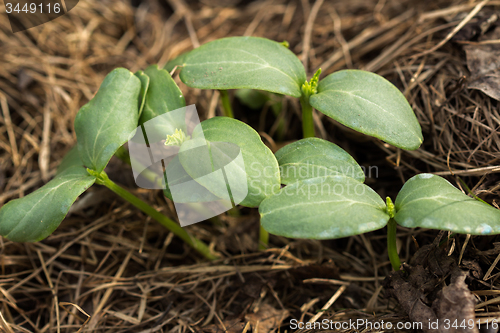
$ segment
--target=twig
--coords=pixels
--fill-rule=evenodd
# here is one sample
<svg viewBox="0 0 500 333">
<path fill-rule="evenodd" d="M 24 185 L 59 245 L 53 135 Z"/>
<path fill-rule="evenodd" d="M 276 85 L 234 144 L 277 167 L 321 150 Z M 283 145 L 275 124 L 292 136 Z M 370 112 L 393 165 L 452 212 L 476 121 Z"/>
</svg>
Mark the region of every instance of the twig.
<svg viewBox="0 0 500 333">
<path fill-rule="evenodd" d="M 467 245 L 470 239 L 471 235 L 469 234 L 467 234 L 466 239 L 463 245 L 459 256 L 458 265 L 460 265 L 464 253 Z M 484 278 L 483 280 L 485 280 Z"/>
<path fill-rule="evenodd" d="M 433 174 L 442 176 L 453 175 L 473 176 L 482 175 L 486 172 L 491 173 L 499 173 L 500 171 L 500 166 L 488 166 L 490 167 L 485 167 L 472 169 L 468 170 L 446 171 L 434 172 Z"/>
<path fill-rule="evenodd" d="M 490 277 L 491 273 L 496 266 L 500 260 L 500 254 L 499 254 L 494 261 L 486 273 L 483 278 L 483 281 L 485 281 Z"/>
<path fill-rule="evenodd" d="M 313 283 L 324 284 L 343 285 L 347 285 L 351 284 L 349 282 L 333 279 L 314 278 L 309 278 L 311 279 L 306 279 L 301 282 L 306 283 Z"/>
<path fill-rule="evenodd" d="M 413 11 L 405 11 L 404 13 L 389 21 L 385 24 L 379 27 L 375 28 L 368 28 L 366 29 L 348 42 L 347 47 L 352 50 L 352 49 L 361 45 L 370 39 L 378 35 L 399 25 L 409 19 L 413 15 Z M 343 57 L 343 49 L 339 49 L 334 52 L 328 59 L 321 64 L 318 68 L 322 68 L 324 72 Z"/>
<path fill-rule="evenodd" d="M 39 156 L 38 160 L 42 178 L 45 183 L 49 180 L 49 172 L 50 150 L 50 145 L 51 123 L 51 113 L 49 105 L 49 92 L 46 93 L 47 99 L 46 104 L 44 108 L 43 117 L 43 125 L 42 140 L 40 146 Z"/>
<path fill-rule="evenodd" d="M 333 8 L 332 6 L 330 15 L 332 19 L 333 23 L 334 34 L 342 48 L 343 53 L 345 61 L 347 67 L 351 68 L 353 67 L 352 58 L 351 58 L 349 46 L 342 33 L 342 30 L 341 19 L 334 7 Z"/>
<path fill-rule="evenodd" d="M 6 332 L 7 333 L 14 333 L 14 332 L 8 323 L 7 323 L 2 314 L 0 310 L 0 328 Z"/>
<path fill-rule="evenodd" d="M 303 50 L 301 56 L 303 65 L 306 69 L 306 73 L 308 66 L 307 67 L 309 53 L 311 45 L 311 36 L 313 28 L 314 22 L 321 6 L 325 0 L 316 0 L 308 17 L 305 29 L 303 43 Z"/>
<path fill-rule="evenodd" d="M 54 302 L 54 306 L 56 314 L 57 329 L 57 333 L 60 333 L 60 323 L 59 304 L 58 297 L 53 284 L 45 262 L 42 254 L 40 250 L 38 248 L 37 253 L 37 254 L 41 264 L 41 267 L 45 275 L 51 291 L 53 298 Z"/>
<path fill-rule="evenodd" d="M 193 48 L 196 48 L 200 46 L 200 44 L 196 34 L 196 31 L 192 23 L 192 14 L 188 7 L 186 5 L 182 0 L 167 0 L 174 8 L 176 12 L 177 12 L 184 17 L 185 24 L 188 31 L 189 36 L 193 45 Z"/>
<path fill-rule="evenodd" d="M 435 51 L 442 47 L 445 44 L 457 33 L 484 7 L 490 0 L 485 0 L 480 3 L 474 7 L 474 8 L 444 39 L 432 48 L 430 49 L 415 55 L 411 57 L 413 58 L 417 58 L 426 55 Z"/>
<path fill-rule="evenodd" d="M 330 299 L 322 308 L 316 315 L 309 320 L 309 323 L 313 323 L 317 321 L 324 313 L 325 311 L 329 309 L 334 302 L 338 299 L 345 290 L 347 287 L 346 285 L 342 285 L 337 291 Z"/>
<path fill-rule="evenodd" d="M 244 36 L 251 36 L 254 32 L 255 30 L 263 19 L 270 11 L 270 6 L 273 4 L 274 0 L 271 0 L 261 7 L 261 8 L 255 16 L 254 18 L 248 26 L 243 35 Z"/>
<path fill-rule="evenodd" d="M 98 305 L 94 311 L 94 313 L 90 321 L 88 329 L 92 331 L 96 326 L 100 317 L 100 313 L 111 295 L 114 289 L 115 288 L 111 287 L 106 290 L 104 295 L 101 299 Z M 113 278 L 112 284 L 120 278 L 127 267 L 128 263 L 134 252 L 134 250 L 130 250 L 120 266 L 117 272 Z"/>
<path fill-rule="evenodd" d="M 20 163 L 20 158 L 17 145 L 12 123 L 11 119 L 8 105 L 7 100 L 4 94 L 0 93 L 0 103 L 2 110 L 4 118 L 4 122 L 7 128 L 7 131 L 11 147 L 12 160 L 15 167 L 18 167 Z"/>
</svg>

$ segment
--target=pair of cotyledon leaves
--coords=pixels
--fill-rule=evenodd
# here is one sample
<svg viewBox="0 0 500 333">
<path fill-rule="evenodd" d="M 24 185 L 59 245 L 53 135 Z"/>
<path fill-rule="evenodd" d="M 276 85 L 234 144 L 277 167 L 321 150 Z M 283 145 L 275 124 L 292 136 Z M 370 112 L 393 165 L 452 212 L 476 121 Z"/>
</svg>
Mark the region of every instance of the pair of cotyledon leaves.
<svg viewBox="0 0 500 333">
<path fill-rule="evenodd" d="M 76 117 L 74 125 L 77 138 L 77 146 L 66 155 L 58 169 L 56 177 L 39 189 L 22 198 L 10 201 L 0 209 L 0 234 L 13 241 L 38 241 L 50 235 L 60 224 L 77 198 L 96 181 L 96 176 L 88 174 L 86 167 L 98 173 L 102 172 L 119 147 L 130 139 L 138 126 L 158 116 L 185 106 L 184 97 L 168 72 L 155 66 L 150 66 L 144 72 L 140 71 L 134 74 L 123 68 L 116 69 L 106 76 L 94 98 L 81 108 Z M 248 195 L 241 204 L 254 207 L 279 187 L 279 173 L 278 164 L 273 154 L 262 142 L 258 134 L 246 124 L 233 119 L 217 117 L 204 121 L 201 125 L 205 139 L 209 142 L 227 142 L 235 144 L 240 147 L 247 171 Z M 159 122 L 158 124 L 164 132 L 163 140 L 168 135 L 173 134 L 178 124 Z M 194 133 L 201 131 L 195 129 Z M 268 171 L 261 174 L 262 170 Z M 189 165 L 190 161 L 184 161 Z"/>
<path fill-rule="evenodd" d="M 68 153 L 60 164 L 55 178 L 37 190 L 22 198 L 10 201 L 0 209 L 0 234 L 14 241 L 38 241 L 51 234 L 65 217 L 74 201 L 96 181 L 96 177 L 91 175 L 87 172 L 86 167 L 99 173 L 103 170 L 117 149 L 127 141 L 131 132 L 137 127 L 139 116 L 139 108 L 143 103 L 142 95 L 145 93 L 149 79 L 145 75 L 140 73 L 134 74 L 125 69 L 116 69 L 107 75 L 95 97 L 88 103 L 82 107 L 76 117 L 74 125 L 77 138 L 77 146 Z M 145 88 L 142 87 L 144 81 Z"/>
<path fill-rule="evenodd" d="M 263 90 L 295 97 L 302 97 L 301 87 L 306 81 L 305 70 L 298 58 L 287 48 L 281 44 L 267 39 L 254 37 L 229 37 L 207 43 L 194 50 L 175 59 L 166 65 L 166 69 L 171 70 L 177 66 L 182 66 L 180 77 L 185 84 L 191 87 L 205 89 L 252 89 Z M 342 70 L 334 73 L 321 80 L 317 88 L 318 93 L 310 96 L 309 102 L 312 107 L 346 126 L 363 133 L 380 139 L 398 147 L 409 150 L 417 149 L 423 141 L 420 126 L 407 100 L 395 86 L 381 76 L 369 72 L 357 70 Z"/>
<path fill-rule="evenodd" d="M 317 138 L 307 138 L 286 146 L 276 153 L 282 176 L 281 183 L 288 185 L 261 203 L 259 208 L 262 226 L 270 233 L 293 238 L 329 239 L 355 235 L 379 229 L 385 226 L 390 218 L 384 200 L 374 191 L 363 183 L 364 179 L 363 170 L 350 155 L 334 144 Z M 500 233 L 500 211 L 464 194 L 443 178 L 430 174 L 420 174 L 410 179 L 404 184 L 395 201 L 395 219 L 398 224 L 409 228 L 418 227 L 446 230 L 460 233 L 480 235 Z"/>
<path fill-rule="evenodd" d="M 81 108 L 75 119 L 75 130 L 77 137 L 77 146 L 66 155 L 58 169 L 56 177 L 39 189 L 22 198 L 10 201 L 0 209 L 0 234 L 14 241 L 38 241 L 50 235 L 65 217 L 74 201 L 87 189 L 95 183 L 96 177 L 89 174 L 85 167 L 99 172 L 103 171 L 108 162 L 119 147 L 127 141 L 129 135 L 137 126 L 139 118 L 139 101 L 141 92 L 142 80 L 147 83 L 147 78 L 141 74 L 137 76 L 125 69 L 116 69 L 107 75 L 95 97 L 88 103 Z"/>
</svg>

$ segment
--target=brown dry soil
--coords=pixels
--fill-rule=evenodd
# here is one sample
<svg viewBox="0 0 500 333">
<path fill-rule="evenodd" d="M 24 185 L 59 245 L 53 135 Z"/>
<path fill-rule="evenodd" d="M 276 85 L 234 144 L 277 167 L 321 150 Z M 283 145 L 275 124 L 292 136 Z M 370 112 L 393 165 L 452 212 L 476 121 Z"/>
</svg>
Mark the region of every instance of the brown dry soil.
<svg viewBox="0 0 500 333">
<path fill-rule="evenodd" d="M 290 42 L 290 49 L 302 59 L 310 76 L 320 66 L 325 74 L 344 68 L 359 68 L 376 72 L 391 80 L 408 98 L 423 128 L 425 141 L 421 148 L 410 153 L 356 133 L 316 113 L 317 136 L 339 144 L 365 166 L 377 166 L 378 172 L 366 180 L 382 197 L 395 195 L 405 180 L 420 172 L 434 172 L 460 186 L 459 176 L 475 194 L 498 208 L 500 189 L 500 118 L 494 76 L 498 77 L 498 62 L 492 61 L 499 52 L 498 35 L 500 1 L 323 0 L 269 0 L 252 2 L 243 0 L 152 0 L 114 1 L 82 0 L 71 12 L 49 23 L 13 34 L 3 6 L 0 12 L 0 205 L 28 194 L 50 180 L 63 155 L 76 143 L 72 124 L 78 109 L 92 97 L 107 72 L 120 65 L 134 71 L 156 63 L 161 65 L 178 55 L 211 40 L 227 36 L 250 35 Z M 406 273 L 392 273 L 387 256 L 384 230 L 350 238 L 328 241 L 295 240 L 272 236 L 267 251 L 257 251 L 259 217 L 256 209 L 240 209 L 238 214 L 222 214 L 219 224 L 204 222 L 186 228 L 221 254 L 222 259 L 207 263 L 163 227 L 97 185 L 80 200 L 54 234 L 39 243 L 19 244 L 0 238 L 0 332 L 294 332 L 293 321 L 338 322 L 363 319 L 373 324 L 336 330 L 343 332 L 393 332 L 379 323 L 428 321 L 449 316 L 482 322 L 481 332 L 495 332 L 484 327 L 500 316 L 500 271 L 496 266 L 500 258 L 499 237 L 452 236 L 431 230 L 398 228 L 397 236 Z M 231 93 L 236 117 L 255 127 L 272 150 L 301 137 L 298 100 L 286 97 L 278 119 L 267 106 L 260 112 L 243 107 Z M 110 177 L 175 220 L 173 206 L 160 192 L 138 189 L 131 178 L 131 169 L 114 159 L 107 170 Z M 218 92 L 191 89 L 180 83 L 189 105 L 195 103 L 202 119 L 221 114 Z M 276 121 L 285 120 L 286 130 L 278 141 Z M 452 329 L 451 331 L 473 332 L 478 329 Z"/>
</svg>

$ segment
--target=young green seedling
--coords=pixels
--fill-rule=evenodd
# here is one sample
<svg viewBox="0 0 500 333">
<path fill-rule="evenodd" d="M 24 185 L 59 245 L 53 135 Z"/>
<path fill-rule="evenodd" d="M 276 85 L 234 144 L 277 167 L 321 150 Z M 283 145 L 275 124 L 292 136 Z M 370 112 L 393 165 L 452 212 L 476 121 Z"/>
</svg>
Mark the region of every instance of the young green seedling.
<svg viewBox="0 0 500 333">
<path fill-rule="evenodd" d="M 231 89 L 256 89 L 301 98 L 304 137 L 314 137 L 314 128 L 312 107 L 346 126 L 360 132 L 380 139 L 400 148 L 411 150 L 417 149 L 423 141 L 420 127 L 411 107 L 398 89 L 383 77 L 369 72 L 357 70 L 343 70 L 329 75 L 319 81 L 320 70 L 307 82 L 304 68 L 298 58 L 285 45 L 267 39 L 255 37 L 229 37 L 210 42 L 174 60 L 165 67 L 172 70 L 175 66 L 181 66 L 180 79 L 187 85 L 193 88 L 226 90 Z"/>
<path fill-rule="evenodd" d="M 476 234 L 499 232 L 499 211 L 461 193 L 442 178 L 425 174 L 413 178 L 404 186 L 394 205 L 388 197 L 387 204 L 372 190 L 361 182 L 365 179 L 356 171 L 359 167 L 349 155 L 333 144 L 315 139 L 299 141 L 280 150 L 276 154 L 281 170 L 281 183 L 287 185 L 277 193 L 265 199 L 260 206 L 263 227 L 272 233 L 290 237 L 323 239 L 349 236 L 381 228 L 389 222 L 389 253 L 394 267 L 399 268 L 395 244 L 395 234 L 396 222 L 405 226 L 434 228 Z M 358 70 L 342 70 L 319 80 L 319 69 L 308 82 L 303 66 L 297 57 L 282 44 L 261 38 L 251 37 L 230 37 L 210 42 L 176 59 L 167 65 L 172 68 L 177 65 L 181 66 L 180 78 L 188 86 L 204 89 L 257 89 L 300 98 L 303 118 L 303 133 L 305 138 L 314 136 L 312 108 L 359 132 L 376 137 L 397 147 L 409 150 L 417 149 L 423 141 L 420 126 L 410 106 L 399 90 L 387 80 L 375 74 Z"/>
<path fill-rule="evenodd" d="M 440 177 L 428 175 L 417 176 L 409 180 L 394 203 L 388 198 L 386 203 L 374 192 L 361 182 L 365 179 L 357 171 L 359 167 L 349 155 L 331 143 L 311 139 L 300 141 L 285 147 L 276 153 L 281 168 L 281 183 L 287 186 L 261 203 L 260 209 L 263 227 L 272 233 L 290 237 L 323 239 L 343 237 L 382 228 L 389 222 L 389 254 L 395 268 L 399 267 L 394 245 L 396 223 L 410 227 L 420 226 L 475 234 L 499 232 L 499 211 L 463 194 Z M 167 65 L 171 70 L 175 64 L 181 67 L 180 78 L 188 86 L 204 89 L 257 89 L 300 98 L 302 108 L 304 137 L 314 137 L 314 129 L 312 112 L 314 108 L 350 128 L 385 141 L 397 147 L 410 150 L 417 149 L 423 141 L 420 127 L 412 110 L 405 98 L 391 83 L 376 74 L 357 70 L 342 70 L 319 80 L 320 70 L 308 81 L 303 67 L 298 58 L 282 44 L 261 38 L 251 37 L 230 37 L 210 42 L 176 59 Z M 407 201 L 408 189 L 412 191 L 417 201 Z M 473 215 L 461 214 L 470 208 L 474 206 Z M 425 187 L 410 186 L 412 184 L 422 184 L 426 178 Z M 429 211 L 428 207 L 435 207 L 435 211 Z M 445 202 L 443 195 L 451 200 Z"/>
<path fill-rule="evenodd" d="M 396 249 L 396 223 L 402 226 L 412 228 L 417 227 L 446 230 L 458 233 L 478 235 L 500 234 L 500 211 L 463 193 L 441 177 L 430 174 L 420 174 L 408 180 L 399 193 L 394 204 L 389 197 L 385 203 L 380 196 L 365 184 L 361 169 L 347 153 L 332 143 L 317 138 L 307 138 L 281 148 L 276 154 L 281 169 L 282 183 L 287 185 L 277 193 L 265 199 L 259 207 L 262 225 L 269 233 L 293 238 L 332 239 L 356 235 L 382 228 L 388 224 L 388 254 L 395 270 L 399 269 L 399 261 Z"/>
<path fill-rule="evenodd" d="M 77 146 L 70 151 L 62 161 L 55 178 L 44 186 L 23 198 L 10 201 L 0 209 L 0 234 L 13 241 L 38 241 L 50 235 L 60 224 L 77 198 L 94 183 L 105 186 L 162 224 L 204 256 L 212 260 L 215 256 L 203 242 L 190 235 L 176 223 L 110 180 L 104 170 L 113 155 L 117 154 L 131 163 L 137 163 L 133 156 L 125 158 L 122 145 L 132 139 L 136 130 L 144 130 L 146 124 L 151 124 L 159 137 L 149 136 L 145 141 L 163 140 L 165 146 L 178 146 L 180 154 L 167 165 L 166 173 L 175 168 L 177 178 L 165 180 L 165 196 L 172 198 L 169 186 L 177 182 L 184 183 L 176 193 L 176 203 L 195 203 L 216 201 L 224 196 L 223 192 L 227 190 L 227 185 L 204 176 L 224 168 L 227 179 L 232 186 L 232 201 L 248 207 L 257 207 L 262 200 L 279 190 L 279 168 L 273 153 L 264 145 L 256 131 L 240 121 L 224 117 L 212 118 L 201 123 L 188 135 L 182 112 L 171 112 L 186 106 L 183 95 L 167 71 L 151 66 L 134 74 L 123 68 L 112 71 L 105 79 L 95 97 L 78 112 L 74 125 L 77 138 Z M 241 153 L 241 163 L 231 164 L 232 152 Z M 203 156 L 199 156 L 199 147 L 205 147 Z M 158 180 L 152 175 L 153 182 Z"/>
<path fill-rule="evenodd" d="M 74 201 L 97 180 L 96 176 L 88 173 L 84 165 L 92 170 L 97 174 L 101 173 L 116 150 L 128 140 L 128 135 L 137 125 L 139 115 L 138 102 L 141 89 L 141 80 L 125 69 L 117 69 L 110 73 L 103 82 L 97 94 L 89 103 L 82 107 L 75 120 L 75 129 L 78 140 L 77 148 L 72 150 L 61 163 L 55 178 L 38 190 L 23 198 L 11 201 L 4 205 L 0 211 L 0 234 L 14 241 L 39 241 L 52 233 L 66 215 Z M 105 110 L 104 115 L 99 114 Z"/>
<path fill-rule="evenodd" d="M 95 183 L 105 186 L 162 224 L 196 250 L 209 259 L 215 258 L 207 245 L 189 234 L 176 223 L 160 213 L 143 201 L 117 185 L 108 178 L 104 170 L 113 155 L 129 138 L 138 125 L 139 118 L 147 118 L 158 109 L 148 89 L 149 85 L 154 89 L 160 79 L 165 77 L 155 65 L 145 71 L 134 74 L 123 68 L 116 69 L 107 75 L 95 97 L 80 109 L 75 120 L 75 130 L 77 137 L 77 146 L 66 155 L 58 169 L 56 177 L 41 188 L 22 198 L 10 201 L 0 209 L 0 234 L 11 240 L 21 242 L 30 242 L 42 240 L 56 229 L 67 214 L 71 206 L 80 195 Z M 165 91 L 157 91 L 157 95 L 164 95 Z M 147 91 L 149 98 L 145 98 Z M 170 111 L 164 108 L 163 112 Z M 171 92 L 171 87 L 166 88 Z"/>
</svg>

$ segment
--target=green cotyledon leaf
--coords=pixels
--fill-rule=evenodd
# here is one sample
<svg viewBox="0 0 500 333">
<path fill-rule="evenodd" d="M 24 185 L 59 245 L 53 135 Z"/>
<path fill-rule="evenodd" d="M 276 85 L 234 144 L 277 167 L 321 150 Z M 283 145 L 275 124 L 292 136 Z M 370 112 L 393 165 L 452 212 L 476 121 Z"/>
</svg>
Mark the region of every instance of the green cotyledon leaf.
<svg viewBox="0 0 500 333">
<path fill-rule="evenodd" d="M 118 148 L 128 141 L 132 133 L 137 127 L 139 116 L 139 102 L 141 87 L 141 80 L 127 69 L 117 68 L 106 76 L 94 98 L 81 108 L 76 117 L 74 125 L 77 138 L 78 150 L 83 163 L 87 167 L 98 172 L 103 171 L 107 164 Z"/>
<path fill-rule="evenodd" d="M 141 89 L 139 99 L 139 116 L 140 116 L 143 110 L 145 103 L 146 99 L 146 95 L 149 87 L 149 82 L 150 80 L 148 76 L 141 70 L 140 70 L 133 74 L 136 76 L 140 79 L 141 83 Z"/>
<path fill-rule="evenodd" d="M 77 146 L 74 146 L 73 148 L 68 151 L 62 160 L 57 169 L 57 171 L 56 175 L 58 175 L 67 169 L 74 166 L 79 166 L 83 167 L 84 166 L 79 154 Z"/>
<path fill-rule="evenodd" d="M 75 148 L 66 155 L 61 163 L 56 177 L 42 187 L 22 198 L 10 201 L 0 209 L 0 234 L 5 237 L 13 241 L 20 242 L 32 242 L 42 240 L 51 234 L 60 224 L 68 212 L 71 206 L 78 197 L 95 182 L 95 177 L 89 175 L 84 167 Z"/>
<path fill-rule="evenodd" d="M 314 108 L 344 125 L 357 131 L 380 139 L 397 147 L 408 150 L 416 150 L 423 141 L 421 128 L 411 107 L 404 96 L 394 85 L 384 78 L 374 73 L 358 70 L 342 70 L 329 75 L 318 83 L 318 93 L 311 96 L 309 102 Z"/>
<path fill-rule="evenodd" d="M 185 107 L 185 100 L 179 88 L 167 71 L 163 69 L 159 69 L 157 65 L 152 65 L 145 70 L 145 74 L 150 78 L 149 86 L 143 111 L 139 120 L 139 125 L 144 125 L 144 129 L 147 133 L 147 140 L 154 143 L 166 138 L 165 136 L 174 134 L 176 129 L 186 132 L 185 116 L 185 112 L 169 112 Z"/>
<path fill-rule="evenodd" d="M 304 68 L 296 55 L 280 43 L 259 37 L 229 37 L 216 40 L 203 45 L 187 54 L 184 59 L 183 67 L 180 73 L 181 80 L 190 87 L 205 89 L 239 89 L 246 88 L 264 90 L 296 97 L 301 97 L 301 87 L 307 78 Z"/>
<path fill-rule="evenodd" d="M 240 203 L 249 195 L 247 176 L 242 150 L 235 144 L 227 142 L 210 142 L 199 136 L 191 140 L 184 142 L 180 148 L 179 153 L 179 160 L 187 173 L 198 183 L 224 201 L 228 204 L 232 201 L 235 205 Z M 200 194 L 204 192 L 199 191 Z"/>
<path fill-rule="evenodd" d="M 338 175 L 337 176 L 319 177 L 296 182 L 283 188 L 276 194 L 264 200 L 259 207 L 261 218 L 261 223 L 265 230 L 272 234 L 293 238 L 320 239 L 329 239 L 340 238 L 364 233 L 379 229 L 385 226 L 389 220 L 389 216 L 386 212 L 386 205 L 379 195 L 366 185 L 349 177 Z"/>
<path fill-rule="evenodd" d="M 140 123 L 142 124 L 158 116 L 186 106 L 185 100 L 180 89 L 167 71 L 163 69 L 159 69 L 157 65 L 151 65 L 143 72 L 149 77 L 150 81 L 148 91 L 146 97 L 146 101 L 143 112 L 140 119 Z M 174 129 L 179 127 L 174 126 L 178 124 L 172 124 Z"/>
<path fill-rule="evenodd" d="M 319 138 L 306 138 L 287 145 L 276 152 L 276 157 L 280 166 L 281 183 L 288 185 L 299 180 L 303 180 L 318 177 L 337 175 L 344 175 L 363 182 L 365 178 L 363 170 L 349 154 L 337 145 Z"/>
<path fill-rule="evenodd" d="M 420 174 L 411 178 L 406 182 L 397 196 L 395 203 L 396 214 L 395 219 L 398 224 L 411 228 L 417 227 L 444 230 L 465 234 L 481 235 L 496 234 L 500 233 L 500 211 L 463 193 L 443 178 L 432 174 Z"/>
<path fill-rule="evenodd" d="M 213 182 L 213 178 L 200 178 L 212 171 L 229 164 L 240 151 L 244 168 L 236 161 L 230 165 L 230 169 L 226 170 L 226 176 L 229 183 L 236 186 L 237 192 L 233 193 L 233 197 L 238 197 L 243 189 L 240 182 L 246 180 L 247 185 L 243 188 L 248 191 L 245 198 L 238 204 L 249 207 L 256 207 L 267 197 L 278 191 L 280 187 L 280 180 L 278 163 L 273 153 L 261 140 L 259 134 L 249 126 L 241 121 L 226 117 L 215 117 L 204 121 L 194 129 L 192 139 L 182 143 L 179 159 L 186 172 L 209 191 L 221 197 L 225 189 L 221 182 Z M 188 150 L 196 147 L 200 149 L 189 155 Z M 232 149 L 229 144 L 236 146 L 236 150 Z"/>
<path fill-rule="evenodd" d="M 169 182 L 165 186 L 164 195 L 171 200 L 175 200 L 170 189 L 170 186 L 181 185 L 176 192 L 175 201 L 177 203 L 188 203 L 211 202 L 219 200 L 220 198 L 198 183 L 185 171 L 179 160 L 179 155 L 176 155 L 166 166 L 166 174 Z"/>
</svg>

